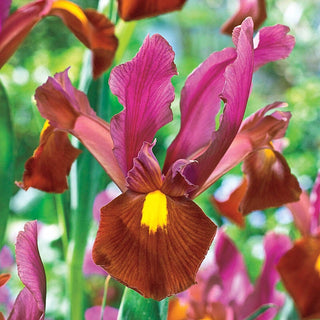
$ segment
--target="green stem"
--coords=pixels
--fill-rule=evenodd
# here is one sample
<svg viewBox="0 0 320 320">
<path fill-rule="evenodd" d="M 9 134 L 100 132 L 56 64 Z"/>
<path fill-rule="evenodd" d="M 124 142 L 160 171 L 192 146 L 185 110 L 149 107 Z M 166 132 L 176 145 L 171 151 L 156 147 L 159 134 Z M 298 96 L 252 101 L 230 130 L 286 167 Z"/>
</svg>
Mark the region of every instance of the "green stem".
<svg viewBox="0 0 320 320">
<path fill-rule="evenodd" d="M 65 260 L 67 259 L 68 245 L 68 238 L 66 222 L 64 209 L 63 206 L 62 198 L 61 194 L 55 194 L 54 196 L 56 209 L 58 221 L 59 226 L 62 233 L 62 242 L 63 252 Z"/>
<path fill-rule="evenodd" d="M 103 320 L 104 311 L 106 304 L 108 288 L 110 279 L 111 279 L 110 275 L 109 274 L 106 278 L 104 288 L 103 298 L 102 300 L 101 309 L 100 320 Z"/>
</svg>

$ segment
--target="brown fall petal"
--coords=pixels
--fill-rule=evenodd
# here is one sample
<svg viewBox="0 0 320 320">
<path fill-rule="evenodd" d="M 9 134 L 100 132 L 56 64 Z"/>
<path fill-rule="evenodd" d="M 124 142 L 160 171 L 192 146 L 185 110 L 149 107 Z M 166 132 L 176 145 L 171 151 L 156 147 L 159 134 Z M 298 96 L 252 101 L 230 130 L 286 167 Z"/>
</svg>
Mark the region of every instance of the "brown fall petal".
<svg viewBox="0 0 320 320">
<path fill-rule="evenodd" d="M 16 182 L 17 185 L 25 190 L 32 187 L 48 192 L 62 193 L 68 188 L 67 179 L 72 163 L 77 157 L 81 151 L 73 147 L 70 142 L 67 133 L 56 129 L 46 123 L 41 134 L 39 146 L 25 164 L 25 171 L 23 175 L 23 182 Z"/>
<path fill-rule="evenodd" d="M 320 233 L 316 236 L 312 237 L 311 236 L 302 238 L 295 243 L 293 248 L 286 253 L 281 259 L 277 267 L 283 282 L 287 290 L 292 297 L 300 314 L 303 319 L 320 319 L 320 237 Z"/>
<path fill-rule="evenodd" d="M 118 0 L 118 8 L 119 14 L 122 19 L 126 21 L 135 20 L 150 17 L 166 13 L 177 10 L 180 10 L 186 1 L 187 0 Z"/>
<path fill-rule="evenodd" d="M 101 266 L 114 278 L 137 291 L 145 297 L 160 300 L 168 296 L 184 290 L 195 283 L 195 276 L 200 264 L 205 256 L 216 231 L 216 227 L 211 221 L 195 203 L 184 197 L 172 198 L 166 195 L 167 207 L 167 220 L 162 226 L 153 231 L 142 223 L 142 212 L 146 195 L 128 191 L 101 209 L 101 217 L 100 224 L 93 250 L 93 259 L 97 265 Z"/>
<path fill-rule="evenodd" d="M 9 279 L 10 279 L 11 275 L 7 273 L 2 273 L 4 274 L 0 274 L 0 287 L 6 284 Z"/>
</svg>

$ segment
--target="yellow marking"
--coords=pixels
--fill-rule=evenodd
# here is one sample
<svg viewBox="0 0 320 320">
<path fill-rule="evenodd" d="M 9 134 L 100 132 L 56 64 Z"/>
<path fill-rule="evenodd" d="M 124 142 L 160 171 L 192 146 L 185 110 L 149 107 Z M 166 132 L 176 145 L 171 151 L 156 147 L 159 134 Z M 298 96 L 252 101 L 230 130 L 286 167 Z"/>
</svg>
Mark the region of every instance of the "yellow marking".
<svg viewBox="0 0 320 320">
<path fill-rule="evenodd" d="M 320 253 L 319 256 L 317 258 L 315 266 L 315 269 L 319 274 L 320 277 Z"/>
<path fill-rule="evenodd" d="M 46 120 L 41 131 L 40 137 L 41 136 L 42 136 L 46 130 L 49 126 L 49 120 Z"/>
<path fill-rule="evenodd" d="M 81 22 L 84 25 L 88 23 L 88 20 L 86 16 L 82 10 L 79 6 L 71 2 L 64 0 L 59 0 L 54 2 L 53 3 L 51 9 L 59 9 L 64 10 L 70 13 L 74 16 L 78 18 Z"/>
<path fill-rule="evenodd" d="M 269 159 L 273 159 L 275 158 L 275 154 L 274 154 L 273 150 L 269 149 L 264 149 L 265 156 Z"/>
<path fill-rule="evenodd" d="M 155 233 L 158 228 L 162 228 L 166 227 L 167 223 L 167 217 L 168 213 L 167 208 L 167 199 L 165 194 L 158 190 L 156 190 L 147 194 L 143 205 L 142 212 L 141 225 L 148 226 L 149 228 L 149 233 Z"/>
</svg>

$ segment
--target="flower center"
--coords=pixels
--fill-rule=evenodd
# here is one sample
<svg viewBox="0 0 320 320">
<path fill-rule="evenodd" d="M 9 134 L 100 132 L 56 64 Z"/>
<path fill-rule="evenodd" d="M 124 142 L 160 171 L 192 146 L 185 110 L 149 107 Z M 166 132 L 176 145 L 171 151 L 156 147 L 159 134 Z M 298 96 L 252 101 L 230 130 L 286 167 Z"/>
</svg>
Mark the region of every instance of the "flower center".
<svg viewBox="0 0 320 320">
<path fill-rule="evenodd" d="M 147 194 L 144 202 L 142 212 L 141 225 L 149 227 L 149 233 L 155 233 L 158 228 L 165 228 L 167 224 L 167 216 L 168 212 L 167 207 L 167 199 L 165 194 L 158 190 L 156 190 Z"/>
</svg>

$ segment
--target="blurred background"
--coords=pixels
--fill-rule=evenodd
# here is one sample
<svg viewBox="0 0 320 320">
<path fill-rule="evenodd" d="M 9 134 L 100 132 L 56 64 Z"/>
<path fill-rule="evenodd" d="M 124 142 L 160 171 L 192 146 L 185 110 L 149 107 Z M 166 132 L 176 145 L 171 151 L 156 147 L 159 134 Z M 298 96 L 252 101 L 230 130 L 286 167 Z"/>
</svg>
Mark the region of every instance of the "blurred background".
<svg viewBox="0 0 320 320">
<path fill-rule="evenodd" d="M 62 250 L 61 234 L 58 226 L 57 203 L 53 195 L 31 189 L 26 192 L 18 189 L 12 182 L 21 180 L 25 162 L 32 154 L 38 143 L 39 135 L 44 121 L 38 113 L 33 97 L 36 88 L 45 82 L 48 76 L 52 76 L 70 66 L 71 80 L 76 87 L 80 85 L 82 63 L 87 50 L 68 30 L 57 17 L 47 17 L 35 27 L 16 53 L 0 71 L 0 78 L 7 92 L 9 99 L 14 140 L 13 145 L 14 161 L 11 168 L 12 175 L 8 183 L 11 194 L 9 206 L 2 202 L 3 210 L 9 210 L 9 224 L 7 230 L 7 243 L 14 252 L 15 237 L 25 221 L 37 219 L 43 224 L 40 234 L 40 250 L 46 269 L 48 281 L 47 317 L 53 319 L 62 319 L 67 303 L 64 296 L 66 271 Z M 320 136 L 319 132 L 320 106 L 320 2 L 315 0 L 296 1 L 292 0 L 267 0 L 267 9 L 268 17 L 262 26 L 270 26 L 278 23 L 288 25 L 296 39 L 296 45 L 289 59 L 268 64 L 255 73 L 252 91 L 247 110 L 247 115 L 275 101 L 286 101 L 292 116 L 286 136 L 288 145 L 283 152 L 292 170 L 305 190 L 310 191 L 319 167 Z M 180 74 L 172 79 L 176 92 L 176 98 L 173 104 L 174 121 L 160 130 L 157 135 L 158 142 L 155 151 L 159 160 L 163 162 L 166 148 L 179 130 L 179 107 L 180 93 L 188 74 L 213 52 L 233 45 L 230 37 L 220 33 L 220 26 L 237 10 L 238 0 L 187 0 L 183 10 L 154 18 L 137 21 L 127 49 L 121 57 L 117 57 L 116 64 L 130 60 L 137 52 L 147 34 L 161 33 L 172 46 L 176 54 L 175 63 Z M 211 205 L 209 199 L 210 194 L 224 195 L 225 189 L 231 189 L 242 177 L 240 165 L 209 189 L 207 193 L 202 194 L 196 201 L 209 216 L 219 224 L 227 225 L 227 231 L 244 255 L 252 281 L 258 276 L 263 259 L 262 236 L 269 230 L 275 230 L 289 235 L 293 238 L 297 237 L 297 232 L 293 226 L 291 215 L 286 208 L 270 209 L 263 212 L 255 212 L 246 217 L 246 227 L 241 229 L 218 216 Z M 90 275 L 86 283 L 86 295 L 88 307 L 100 302 L 103 293 L 104 278 L 97 275 Z M 102 105 L 104 118 L 109 121 L 112 115 L 122 109 L 115 98 L 109 93 L 107 84 L 108 72 L 103 78 L 90 86 L 102 86 L 106 97 Z M 112 281 L 109 293 L 109 302 L 118 308 L 123 286 Z M 0 138 L 0 161 L 12 161 L 7 159 L 8 141 Z M 286 309 L 277 317 L 281 319 L 295 319 L 289 300 Z M 110 183 L 103 171 L 97 182 L 97 190 L 101 191 Z M 74 0 L 79 6 L 97 8 L 98 0 Z M 12 11 L 29 2 L 25 0 L 13 0 Z M 12 294 L 17 293 L 21 285 L 17 279 L 11 286 Z M 90 242 L 94 239 L 97 226 L 94 222 L 90 235 Z M 91 99 L 92 107 L 100 102 Z M 5 134 L 6 127 L 1 127 L 1 134 Z"/>
</svg>

